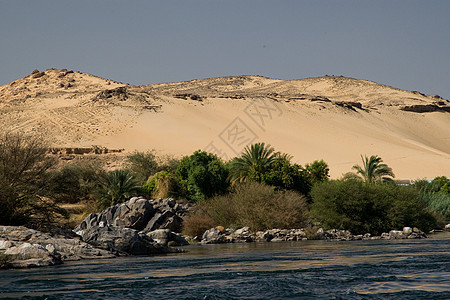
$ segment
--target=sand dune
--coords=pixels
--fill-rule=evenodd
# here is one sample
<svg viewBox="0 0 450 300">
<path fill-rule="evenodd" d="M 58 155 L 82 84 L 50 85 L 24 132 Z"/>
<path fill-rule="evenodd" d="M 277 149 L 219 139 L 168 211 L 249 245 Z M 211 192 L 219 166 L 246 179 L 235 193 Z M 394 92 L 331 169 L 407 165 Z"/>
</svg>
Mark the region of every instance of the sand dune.
<svg viewBox="0 0 450 300">
<path fill-rule="evenodd" d="M 124 148 L 126 152 L 154 149 L 162 153 L 184 155 L 200 149 L 216 153 L 226 159 L 237 156 L 248 143 L 263 141 L 272 145 L 278 150 L 292 154 L 296 162 L 304 164 L 320 158 L 329 163 L 332 177 L 337 178 L 343 173 L 350 171 L 353 164 L 359 163 L 361 154 L 378 154 L 393 168 L 397 178 L 407 179 L 430 178 L 441 175 L 450 176 L 450 103 L 438 96 L 406 91 L 364 80 L 332 76 L 286 81 L 256 76 L 236 76 L 152 85 L 132 86 L 78 72 L 51 69 L 43 72 L 37 72 L 0 87 L 0 126 L 17 131 L 47 135 L 54 147 L 88 147 L 95 145 L 113 148 Z"/>
</svg>

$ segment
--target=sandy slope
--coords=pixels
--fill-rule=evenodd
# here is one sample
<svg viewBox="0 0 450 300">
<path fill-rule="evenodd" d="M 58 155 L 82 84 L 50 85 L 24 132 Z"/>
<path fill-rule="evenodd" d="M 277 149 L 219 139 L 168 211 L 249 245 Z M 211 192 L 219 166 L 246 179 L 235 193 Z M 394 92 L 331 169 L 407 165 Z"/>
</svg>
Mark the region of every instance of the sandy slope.
<svg viewBox="0 0 450 300">
<path fill-rule="evenodd" d="M 401 111 L 403 106 L 435 104 L 446 108 L 449 104 L 438 96 L 428 96 L 415 92 L 404 91 L 372 82 L 342 77 L 325 77 L 286 81 L 254 76 L 244 76 L 215 78 L 185 82 L 142 86 L 131 86 L 83 73 L 47 69 L 44 74 L 32 74 L 0 88 L 0 126 L 22 132 L 45 133 L 54 146 L 67 147 L 99 145 L 114 148 L 123 148 L 127 151 L 155 149 L 161 152 L 179 155 L 189 154 L 198 149 L 203 149 L 220 154 L 224 158 L 235 157 L 248 143 L 263 141 L 272 144 L 276 150 L 291 153 L 296 161 L 303 164 L 322 158 L 330 165 L 332 177 L 338 177 L 343 173 L 350 171 L 353 164 L 360 162 L 360 154 L 379 154 L 393 169 L 398 178 L 430 178 L 440 175 L 450 176 L 450 112 L 441 111 L 424 113 Z"/>
</svg>

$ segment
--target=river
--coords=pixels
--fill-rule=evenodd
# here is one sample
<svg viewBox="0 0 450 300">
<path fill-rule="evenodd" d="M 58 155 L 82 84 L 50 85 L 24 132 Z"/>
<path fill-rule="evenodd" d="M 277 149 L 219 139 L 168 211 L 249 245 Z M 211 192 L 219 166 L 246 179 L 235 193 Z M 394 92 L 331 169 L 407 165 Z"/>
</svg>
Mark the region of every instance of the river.
<svg viewBox="0 0 450 300">
<path fill-rule="evenodd" d="M 147 257 L 124 257 L 112 259 L 69 262 L 58 266 L 35 269 L 0 271 L 0 298 L 71 299 L 296 299 L 450 299 L 450 233 L 441 233 L 424 240 L 384 240 L 341 242 L 331 241 L 314 241 L 212 245 L 196 245 L 185 247 L 186 253 Z"/>
</svg>

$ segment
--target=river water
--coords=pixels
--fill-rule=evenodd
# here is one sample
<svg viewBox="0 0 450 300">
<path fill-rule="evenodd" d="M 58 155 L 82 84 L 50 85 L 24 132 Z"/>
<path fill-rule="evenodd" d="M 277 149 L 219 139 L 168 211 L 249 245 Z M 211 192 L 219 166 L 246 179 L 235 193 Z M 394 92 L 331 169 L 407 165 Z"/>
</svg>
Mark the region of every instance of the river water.
<svg viewBox="0 0 450 300">
<path fill-rule="evenodd" d="M 332 241 L 315 241 L 188 246 L 185 253 L 151 257 L 125 257 L 112 259 L 69 262 L 59 266 L 24 270 L 0 270 L 0 298 L 73 299 L 282 299 L 450 299 L 450 233 L 442 233 L 425 240 L 367 241 L 338 242 Z"/>
</svg>

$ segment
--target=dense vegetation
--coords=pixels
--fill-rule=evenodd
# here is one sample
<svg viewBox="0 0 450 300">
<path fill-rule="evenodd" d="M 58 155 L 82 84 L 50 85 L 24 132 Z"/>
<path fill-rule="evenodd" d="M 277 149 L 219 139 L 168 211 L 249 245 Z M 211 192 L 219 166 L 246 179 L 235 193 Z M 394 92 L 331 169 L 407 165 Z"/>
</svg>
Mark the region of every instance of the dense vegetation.
<svg viewBox="0 0 450 300">
<path fill-rule="evenodd" d="M 159 157 L 153 152 L 135 152 L 129 155 L 122 169 L 107 172 L 100 164 L 92 162 L 71 162 L 60 166 L 47 153 L 47 146 L 43 140 L 18 134 L 4 133 L 0 139 L 0 225 L 30 225 L 53 221 L 64 216 L 64 210 L 60 209 L 61 204 L 91 203 L 90 210 L 98 210 L 125 201 L 135 195 L 157 198 L 173 197 L 179 199 L 186 199 L 194 204 L 194 211 L 185 222 L 185 231 L 196 235 L 213 226 L 236 227 L 248 226 L 253 230 L 273 228 L 293 228 L 315 223 L 326 228 L 347 229 L 356 234 L 369 232 L 375 234 L 405 226 L 414 226 L 426 231 L 450 221 L 450 183 L 446 177 L 438 177 L 431 181 L 419 180 L 409 186 L 399 186 L 394 183 L 392 169 L 377 156 L 362 156 L 362 165 L 354 165 L 355 173 L 348 173 L 340 180 L 329 180 L 329 166 L 322 160 L 303 165 L 293 162 L 289 154 L 278 152 L 272 147 L 264 143 L 258 143 L 246 147 L 241 155 L 225 163 L 216 155 L 199 150 L 178 160 L 171 157 Z"/>
<path fill-rule="evenodd" d="M 35 137 L 30 137 L 23 135 L 8 132 L 0 135 L 0 225 L 17 225 L 32 224 L 37 225 L 43 222 L 49 222 L 59 215 L 63 215 L 64 211 L 60 209 L 55 203 L 47 198 L 50 189 L 49 185 L 50 169 L 57 163 L 46 155 L 47 151 L 46 145 L 42 139 Z"/>
<path fill-rule="evenodd" d="M 426 231 L 433 229 L 435 225 L 435 221 L 433 215 L 426 209 L 426 205 L 418 199 L 420 195 L 414 188 L 410 187 L 399 186 L 394 184 L 372 184 L 358 180 L 335 180 L 316 185 L 311 192 L 313 201 L 312 212 L 314 218 L 318 221 L 326 228 L 348 229 L 355 234 L 362 234 L 367 233 L 378 234 L 394 229 L 400 229 L 404 226 L 414 226 Z"/>
</svg>

